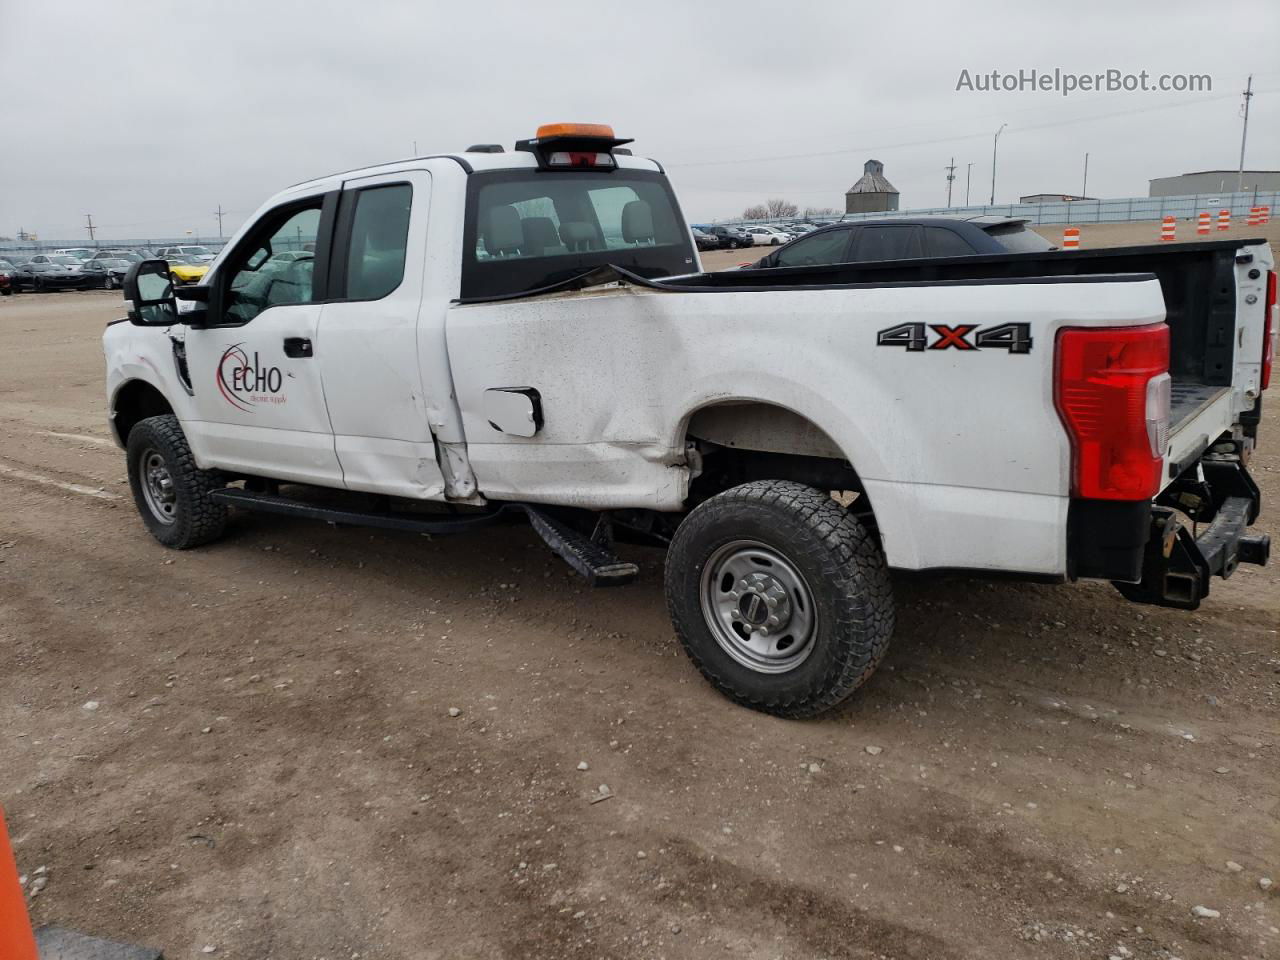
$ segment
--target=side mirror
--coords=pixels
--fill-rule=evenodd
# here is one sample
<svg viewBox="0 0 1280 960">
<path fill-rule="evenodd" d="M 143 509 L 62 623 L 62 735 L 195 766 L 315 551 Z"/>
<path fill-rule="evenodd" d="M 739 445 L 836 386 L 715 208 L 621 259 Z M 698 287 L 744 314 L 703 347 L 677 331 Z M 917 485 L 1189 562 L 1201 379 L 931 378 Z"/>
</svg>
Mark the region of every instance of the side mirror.
<svg viewBox="0 0 1280 960">
<path fill-rule="evenodd" d="M 179 322 L 169 265 L 166 261 L 159 259 L 139 261 L 131 266 L 124 280 L 123 288 L 125 297 L 132 305 L 129 315 L 130 321 L 136 325 L 147 326 L 170 326 Z"/>
</svg>

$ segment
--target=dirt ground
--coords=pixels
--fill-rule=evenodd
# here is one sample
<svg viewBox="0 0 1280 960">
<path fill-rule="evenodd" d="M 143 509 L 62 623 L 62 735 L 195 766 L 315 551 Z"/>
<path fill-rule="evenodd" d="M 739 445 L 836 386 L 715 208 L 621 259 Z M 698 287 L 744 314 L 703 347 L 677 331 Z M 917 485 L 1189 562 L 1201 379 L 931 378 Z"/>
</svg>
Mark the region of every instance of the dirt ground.
<svg viewBox="0 0 1280 960">
<path fill-rule="evenodd" d="M 898 632 L 885 666 L 844 709 L 812 722 L 786 722 L 740 709 L 710 690 L 678 649 L 662 601 L 659 553 L 634 548 L 643 577 L 630 589 L 588 590 L 527 530 L 517 527 L 448 540 L 338 528 L 264 516 L 237 516 L 226 540 L 195 552 L 169 552 L 149 538 L 127 497 L 123 459 L 106 434 L 100 330 L 123 310 L 118 295 L 90 292 L 0 299 L 0 793 L 22 872 L 47 883 L 30 902 L 34 920 L 161 947 L 172 958 L 608 958 L 1256 958 L 1280 956 L 1280 892 L 1258 881 L 1280 877 L 1280 567 L 1243 567 L 1194 614 L 1128 604 L 1106 583 L 1049 586 L 954 577 L 896 577 Z M 1280 417 L 1271 403 L 1253 470 L 1268 504 L 1259 527 L 1275 536 L 1280 489 Z M 589 803 L 602 783 L 613 798 Z"/>
</svg>

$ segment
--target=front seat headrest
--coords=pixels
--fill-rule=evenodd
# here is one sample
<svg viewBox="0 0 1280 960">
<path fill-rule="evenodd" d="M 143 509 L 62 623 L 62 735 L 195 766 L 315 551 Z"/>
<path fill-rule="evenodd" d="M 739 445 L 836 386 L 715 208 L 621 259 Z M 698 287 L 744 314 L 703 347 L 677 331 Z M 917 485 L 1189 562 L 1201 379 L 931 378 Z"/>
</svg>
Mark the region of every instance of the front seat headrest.
<svg viewBox="0 0 1280 960">
<path fill-rule="evenodd" d="M 554 222 L 550 217 L 530 217 L 521 220 L 522 236 L 522 246 L 525 253 L 530 256 L 545 256 L 548 248 L 554 248 L 559 246 L 560 242 Z"/>
<path fill-rule="evenodd" d="M 638 243 L 654 240 L 654 229 L 652 213 L 650 205 L 642 200 L 634 200 L 623 205 L 621 217 L 621 228 L 624 241 L 630 243 Z"/>
<path fill-rule="evenodd" d="M 490 209 L 484 236 L 486 250 L 492 256 L 511 255 L 519 252 L 523 239 L 520 216 L 515 207 L 511 205 L 500 205 Z"/>
<path fill-rule="evenodd" d="M 560 223 L 559 235 L 562 242 L 572 251 L 588 251 L 598 248 L 597 233 L 593 225 L 584 221 L 568 221 Z"/>
</svg>

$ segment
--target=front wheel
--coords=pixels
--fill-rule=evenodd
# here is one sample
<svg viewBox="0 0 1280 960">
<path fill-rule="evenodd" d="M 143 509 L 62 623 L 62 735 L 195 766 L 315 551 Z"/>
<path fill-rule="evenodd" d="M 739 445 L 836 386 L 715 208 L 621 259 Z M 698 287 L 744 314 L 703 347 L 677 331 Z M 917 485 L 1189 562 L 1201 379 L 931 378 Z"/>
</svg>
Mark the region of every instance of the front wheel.
<svg viewBox="0 0 1280 960">
<path fill-rule="evenodd" d="M 225 479 L 217 472 L 198 468 L 177 418 L 170 414 L 143 419 L 130 432 L 127 441 L 128 476 L 135 503 L 147 528 L 160 543 L 175 549 L 188 549 L 217 539 L 226 527 L 227 507 L 208 496 L 212 491 L 225 486 Z"/>
<path fill-rule="evenodd" d="M 863 525 L 825 492 L 793 482 L 766 480 L 735 487 L 701 504 L 679 525 L 668 553 L 665 581 L 667 601 L 675 629 L 687 653 L 712 686 L 740 704 L 772 714 L 796 718 L 816 715 L 841 703 L 870 677 L 885 653 L 894 629 L 894 607 L 886 560 L 876 540 Z"/>
</svg>

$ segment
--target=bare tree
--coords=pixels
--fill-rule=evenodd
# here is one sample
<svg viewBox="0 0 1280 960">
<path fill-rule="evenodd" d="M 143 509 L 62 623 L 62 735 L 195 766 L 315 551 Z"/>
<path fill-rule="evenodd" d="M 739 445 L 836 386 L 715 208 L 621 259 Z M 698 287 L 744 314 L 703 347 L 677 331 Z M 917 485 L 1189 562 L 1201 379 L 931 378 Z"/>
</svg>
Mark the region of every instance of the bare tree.
<svg viewBox="0 0 1280 960">
<path fill-rule="evenodd" d="M 742 214 L 743 219 L 749 220 L 789 218 L 797 216 L 799 208 L 793 203 L 784 199 L 776 198 L 770 198 L 766 203 L 749 206 Z"/>
<path fill-rule="evenodd" d="M 806 207 L 802 213 L 806 218 L 813 217 L 821 217 L 837 215 L 839 211 L 832 207 Z"/>
<path fill-rule="evenodd" d="M 797 205 L 789 201 L 779 198 L 772 198 L 767 201 L 767 209 L 769 218 L 780 218 L 793 217 L 798 214 L 798 209 Z"/>
</svg>

